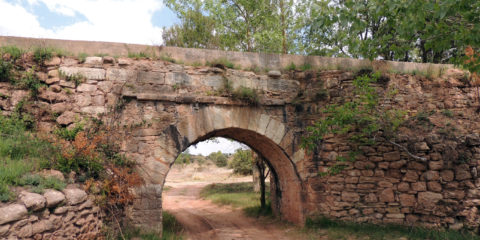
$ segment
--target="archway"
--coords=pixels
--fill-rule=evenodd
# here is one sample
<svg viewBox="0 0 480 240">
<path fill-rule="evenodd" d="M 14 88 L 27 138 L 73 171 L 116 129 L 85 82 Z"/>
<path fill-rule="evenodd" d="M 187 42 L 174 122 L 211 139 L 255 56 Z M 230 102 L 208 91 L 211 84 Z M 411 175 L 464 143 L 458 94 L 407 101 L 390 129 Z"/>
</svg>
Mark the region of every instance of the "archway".
<svg viewBox="0 0 480 240">
<path fill-rule="evenodd" d="M 275 175 L 275 180 L 272 184 L 274 188 L 272 206 L 280 218 L 298 224 L 303 224 L 304 220 L 304 191 L 300 175 L 294 162 L 285 149 L 291 148 L 292 137 L 284 123 L 275 114 L 271 115 L 264 110 L 249 106 L 200 105 L 192 104 L 175 105 L 177 119 L 175 123 L 159 129 L 144 129 L 136 133 L 137 136 L 132 144 L 139 144 L 145 147 L 135 155 L 140 166 L 141 173 L 145 180 L 145 185 L 137 189 L 136 193 L 138 198 L 133 205 L 129 214 L 134 223 L 145 228 L 156 229 L 161 228 L 162 198 L 162 191 L 166 176 L 178 155 L 193 144 L 214 137 L 226 137 L 244 143 L 265 158 Z"/>
<path fill-rule="evenodd" d="M 224 129 L 216 130 L 200 137 L 198 139 L 182 149 L 179 154 L 190 146 L 202 141 L 215 137 L 220 137 L 229 138 L 243 143 L 262 156 L 266 160 L 272 171 L 273 181 L 271 184 L 271 200 L 273 211 L 281 218 L 294 223 L 303 223 L 303 214 L 301 194 L 301 182 L 294 163 L 290 159 L 286 153 L 275 143 L 265 136 L 249 130 L 238 128 L 226 128 Z"/>
</svg>

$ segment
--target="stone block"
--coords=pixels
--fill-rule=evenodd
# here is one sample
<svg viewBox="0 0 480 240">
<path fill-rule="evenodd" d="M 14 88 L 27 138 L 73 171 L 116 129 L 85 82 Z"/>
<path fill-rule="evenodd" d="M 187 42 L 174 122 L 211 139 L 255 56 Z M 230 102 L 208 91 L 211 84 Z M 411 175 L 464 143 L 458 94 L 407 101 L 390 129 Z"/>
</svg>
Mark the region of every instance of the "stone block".
<svg viewBox="0 0 480 240">
<path fill-rule="evenodd" d="M 427 187 L 428 191 L 436 192 L 440 192 L 442 191 L 442 187 L 440 183 L 436 181 L 431 181 L 427 182 Z"/>
<path fill-rule="evenodd" d="M 383 154 L 383 157 L 385 161 L 396 161 L 400 160 L 400 153 L 398 152 L 389 152 L 391 153 L 387 153 Z"/>
<path fill-rule="evenodd" d="M 46 201 L 46 206 L 50 208 L 51 207 L 53 207 L 61 203 L 65 200 L 65 196 L 64 194 L 60 192 L 55 190 L 49 189 L 48 191 L 47 189 L 43 195 L 45 197 Z"/>
<path fill-rule="evenodd" d="M 134 70 L 123 69 L 113 68 L 108 68 L 106 71 L 106 80 L 116 82 L 126 82 L 128 81 L 133 83 L 136 82 L 137 78 L 137 72 Z"/>
<path fill-rule="evenodd" d="M 415 206 L 416 203 L 416 199 L 414 195 L 408 194 L 400 194 L 399 197 L 400 204 L 405 207 L 411 207 Z"/>
<path fill-rule="evenodd" d="M 87 65 L 91 66 L 92 67 L 101 67 L 103 65 L 103 61 L 102 57 L 90 56 L 92 57 L 86 57 L 85 60 L 84 64 Z"/>
<path fill-rule="evenodd" d="M 76 205 L 82 203 L 87 199 L 87 195 L 86 192 L 80 189 L 73 188 L 75 189 L 64 189 L 63 192 L 64 193 L 68 204 L 71 205 Z"/>
<path fill-rule="evenodd" d="M 0 208 L 0 225 L 15 221 L 22 219 L 28 215 L 28 212 L 26 207 L 22 204 L 11 204 Z"/>
<path fill-rule="evenodd" d="M 379 195 L 379 201 L 382 202 L 394 202 L 395 200 L 394 193 L 392 188 L 387 188 L 383 190 L 382 190 Z"/>
<path fill-rule="evenodd" d="M 138 83 L 151 84 L 165 84 L 165 73 L 159 72 L 139 71 L 137 73 L 137 81 Z"/>
<path fill-rule="evenodd" d="M 439 200 L 443 199 L 443 198 L 442 194 L 438 193 L 430 192 L 419 192 L 418 195 L 418 203 L 423 206 L 427 208 L 431 208 L 434 207 Z"/>
<path fill-rule="evenodd" d="M 413 192 L 414 191 L 426 191 L 427 189 L 426 182 L 415 182 L 411 184 Z"/>
<path fill-rule="evenodd" d="M 60 67 L 59 71 L 63 72 L 65 75 L 70 76 L 77 76 L 79 75 L 83 77 L 88 80 L 97 80 L 102 81 L 100 80 L 105 80 L 106 76 L 106 71 L 103 69 L 99 69 L 83 67 Z"/>
<path fill-rule="evenodd" d="M 342 193 L 341 197 L 342 201 L 349 202 L 358 202 L 360 199 L 360 197 L 358 193 L 352 192 L 342 192 Z"/>
<path fill-rule="evenodd" d="M 77 87 L 77 91 L 80 92 L 95 92 L 97 90 L 97 86 L 95 85 L 83 83 L 81 84 Z"/>
<path fill-rule="evenodd" d="M 445 171 L 441 171 L 440 176 L 443 181 L 450 182 L 454 180 L 454 172 L 451 170 L 443 170 Z"/>
</svg>

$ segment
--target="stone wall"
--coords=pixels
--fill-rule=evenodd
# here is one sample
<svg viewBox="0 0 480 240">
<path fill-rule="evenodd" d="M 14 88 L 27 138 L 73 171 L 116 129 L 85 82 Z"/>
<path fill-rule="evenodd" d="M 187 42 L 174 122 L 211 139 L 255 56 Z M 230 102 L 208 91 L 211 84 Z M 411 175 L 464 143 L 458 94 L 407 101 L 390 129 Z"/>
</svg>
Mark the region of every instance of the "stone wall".
<svg viewBox="0 0 480 240">
<path fill-rule="evenodd" d="M 155 230 L 161 228 L 161 194 L 165 177 L 178 154 L 192 144 L 216 136 L 229 137 L 246 143 L 267 159 L 274 170 L 275 179 L 274 210 L 284 219 L 301 224 L 306 218 L 320 215 L 352 221 L 458 228 L 465 226 L 478 229 L 480 217 L 477 211 L 480 204 L 480 183 L 478 176 L 480 153 L 477 89 L 466 81 L 462 70 L 446 69 L 441 76 L 430 78 L 386 71 L 377 87 L 381 94 L 395 89 L 397 95 L 385 105 L 405 111 L 409 125 L 400 129 L 396 142 L 414 154 L 425 157 L 427 161 L 418 161 L 408 156 L 404 150 L 385 141 L 375 146 L 362 148 L 362 153 L 339 174 L 334 176 L 321 176 L 339 155 L 346 155 L 351 150 L 346 140 L 328 136 L 315 152 L 307 152 L 300 147 L 301 138 L 305 133 L 305 128 L 322 116 L 322 108 L 328 104 L 346 102 L 352 95 L 352 81 L 360 73 L 344 70 L 292 71 L 261 73 L 217 67 L 194 67 L 160 61 L 105 57 L 89 57 L 83 64 L 72 58 L 53 58 L 37 74 L 48 87 L 41 90 L 31 109 L 39 121 L 39 130 L 50 131 L 57 127 L 71 127 L 80 119 L 87 117 L 100 118 L 107 121 L 114 108 L 118 110 L 115 122 L 123 135 L 118 141 L 124 153 L 139 164 L 146 185 L 136 190 L 137 197 L 128 214 L 135 225 L 150 227 Z M 7 115 L 28 92 L 1 82 L 0 109 Z M 235 89 L 241 86 L 256 90 L 259 99 L 255 104 L 235 97 L 225 89 L 227 83 Z M 78 86 L 64 76 L 81 76 L 85 79 Z M 28 55 L 23 67 L 29 68 Z"/>
<path fill-rule="evenodd" d="M 88 197 L 86 192 L 73 186 L 69 186 L 61 192 L 49 189 L 42 194 L 21 191 L 17 203 L 0 204 L 0 239 L 59 239 L 95 239 L 100 232 L 102 225 L 100 218 L 100 210 Z"/>
<path fill-rule="evenodd" d="M 284 69 L 293 63 L 298 67 L 308 64 L 314 69 L 337 70 L 358 70 L 368 68 L 385 71 L 395 72 L 410 73 L 419 72 L 436 76 L 441 75 L 445 70 L 453 68 L 453 65 L 439 64 L 430 64 L 406 62 L 380 61 L 375 61 L 346 58 L 335 58 L 315 56 L 307 56 L 280 54 L 273 54 L 246 52 L 237 52 L 202 49 L 194 49 L 171 47 L 105 42 L 79 41 L 48 39 L 42 39 L 15 37 L 0 36 L 0 46 L 13 45 L 28 49 L 34 46 L 38 46 L 53 47 L 66 50 L 76 56 L 80 53 L 84 53 L 92 55 L 101 54 L 107 54 L 111 56 L 121 56 L 125 57 L 130 53 L 136 53 L 143 52 L 157 56 L 167 56 L 177 61 L 192 65 L 193 64 L 205 64 L 220 59 L 225 59 L 235 64 L 238 68 L 247 69 L 274 69 L 279 70 Z"/>
</svg>

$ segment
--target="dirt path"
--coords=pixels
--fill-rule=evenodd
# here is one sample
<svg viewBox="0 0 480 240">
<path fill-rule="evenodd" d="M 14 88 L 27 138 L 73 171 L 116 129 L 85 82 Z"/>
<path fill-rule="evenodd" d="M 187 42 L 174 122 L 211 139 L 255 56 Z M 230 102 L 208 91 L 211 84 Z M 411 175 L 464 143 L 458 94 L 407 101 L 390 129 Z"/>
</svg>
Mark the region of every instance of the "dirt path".
<svg viewBox="0 0 480 240">
<path fill-rule="evenodd" d="M 176 216 L 177 220 L 186 228 L 187 239 L 198 240 L 235 240 L 239 239 L 270 240 L 281 240 L 294 239 L 287 236 L 290 229 L 282 228 L 274 224 L 265 224 L 265 223 L 253 218 L 246 217 L 241 210 L 235 209 L 225 206 L 219 206 L 210 202 L 209 200 L 204 200 L 200 198 L 200 190 L 211 182 L 178 182 L 168 184 L 172 189 L 163 192 L 163 208 Z"/>
</svg>

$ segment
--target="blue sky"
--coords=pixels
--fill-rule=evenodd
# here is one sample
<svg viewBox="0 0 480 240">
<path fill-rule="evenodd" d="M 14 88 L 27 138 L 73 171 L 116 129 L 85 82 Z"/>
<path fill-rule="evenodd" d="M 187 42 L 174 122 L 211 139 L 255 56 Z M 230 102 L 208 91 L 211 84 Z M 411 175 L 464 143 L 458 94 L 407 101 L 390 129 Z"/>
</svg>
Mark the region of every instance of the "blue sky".
<svg viewBox="0 0 480 240">
<path fill-rule="evenodd" d="M 146 44 L 161 44 L 162 27 L 167 27 L 179 22 L 175 14 L 163 4 L 162 0 L 0 0 L 0 35 L 9 36 L 37 37 L 78 40 L 107 41 Z"/>
</svg>

